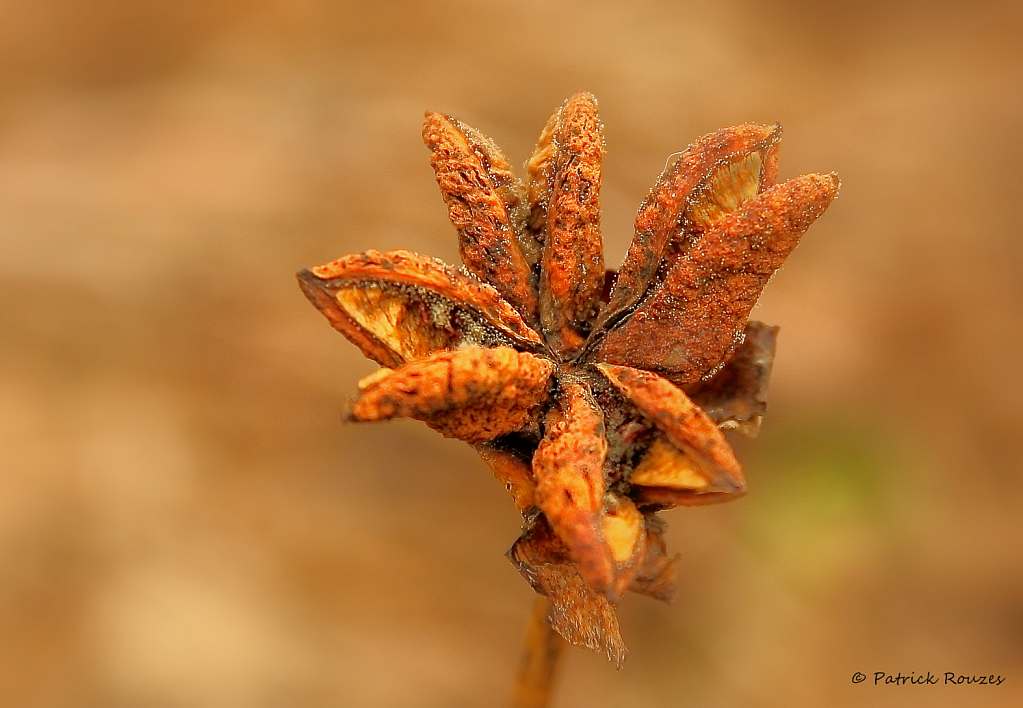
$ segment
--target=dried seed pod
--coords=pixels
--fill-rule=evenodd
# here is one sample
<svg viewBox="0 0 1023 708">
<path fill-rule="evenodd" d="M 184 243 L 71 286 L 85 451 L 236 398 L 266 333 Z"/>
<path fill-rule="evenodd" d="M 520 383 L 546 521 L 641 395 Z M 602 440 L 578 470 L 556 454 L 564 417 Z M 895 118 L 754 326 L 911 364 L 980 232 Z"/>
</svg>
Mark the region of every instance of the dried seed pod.
<svg viewBox="0 0 1023 708">
<path fill-rule="evenodd" d="M 461 257 L 467 269 L 492 286 L 530 322 L 535 322 L 537 314 L 537 291 L 532 266 L 536 262 L 538 248 L 532 236 L 516 229 L 515 213 L 521 200 L 522 186 L 512 173 L 505 157 L 491 140 L 472 128 L 448 116 L 431 112 L 426 115 L 423 133 L 424 141 L 431 151 L 431 162 L 452 223 L 458 231 Z"/>
<path fill-rule="evenodd" d="M 537 592 L 551 598 L 553 627 L 570 642 L 600 651 L 619 664 L 626 657 L 613 607 L 627 589 L 668 602 L 675 594 L 676 559 L 667 556 L 663 525 L 654 514 L 667 507 L 716 503 L 745 494 L 745 477 L 720 428 L 755 434 L 764 411 L 776 329 L 746 319 L 764 284 L 838 190 L 837 177 L 812 173 L 776 186 L 779 127 L 746 124 L 718 131 L 696 140 L 660 177 L 637 213 L 635 236 L 620 272 L 604 271 L 599 223 L 599 194 L 604 138 L 592 95 L 576 94 L 552 115 L 526 165 L 528 184 L 524 189 L 493 142 L 455 118 L 428 113 L 423 133 L 468 273 L 406 251 L 357 253 L 299 273 L 301 289 L 336 328 L 383 368 L 361 381 L 348 418 L 368 421 L 408 415 L 474 445 L 525 518 L 525 530 L 508 555 Z"/>
<path fill-rule="evenodd" d="M 698 381 L 724 363 L 739 342 L 749 314 L 772 274 L 796 246 L 801 236 L 831 202 L 838 191 L 838 179 L 832 175 L 808 174 L 778 185 L 748 200 L 741 208 L 725 216 L 716 226 L 692 241 L 664 277 L 640 305 L 602 338 L 595 356 L 596 360 L 663 372 L 682 385 Z"/>
<path fill-rule="evenodd" d="M 734 430 L 747 437 L 754 438 L 758 434 L 762 417 L 767 411 L 767 389 L 773 363 L 778 328 L 755 321 L 749 321 L 746 326 L 743 337 L 743 342 L 724 366 L 712 377 L 690 385 L 685 390 L 688 396 L 707 413 L 709 417 L 723 429 Z"/>
<path fill-rule="evenodd" d="M 572 378 L 561 379 L 561 390 L 557 405 L 549 411 L 545 419 L 546 433 L 538 447 L 532 461 L 538 504 L 554 530 L 569 549 L 583 576 L 597 592 L 608 592 L 612 585 L 614 573 L 610 549 L 603 539 L 600 526 L 604 494 L 604 463 L 607 452 L 603 415 L 582 383 Z"/>
<path fill-rule="evenodd" d="M 545 132 L 550 142 L 538 151 L 535 177 L 547 181 L 544 188 L 531 187 L 531 192 L 539 192 L 546 205 L 542 235 L 543 255 L 540 266 L 539 301 L 541 327 L 551 348 L 558 354 L 569 354 L 581 347 L 585 340 L 586 326 L 595 314 L 604 282 L 603 250 L 599 224 L 599 199 L 601 162 L 604 151 L 602 129 L 597 113 L 595 99 L 589 93 L 580 93 L 569 99 L 557 112 Z"/>
<path fill-rule="evenodd" d="M 535 351 L 544 348 L 543 340 L 492 287 L 461 274 L 437 260 L 402 250 L 383 252 L 371 250 L 363 254 L 353 254 L 299 273 L 298 278 L 303 291 L 334 327 L 360 348 L 365 355 L 384 366 L 393 367 L 439 350 L 470 346 L 516 345 L 520 349 Z"/>
<path fill-rule="evenodd" d="M 635 236 L 622 266 L 608 305 L 604 308 L 595 331 L 611 325 L 643 297 L 661 266 L 669 243 L 682 234 L 690 210 L 695 222 L 702 224 L 710 219 L 716 204 L 721 211 L 727 205 L 733 208 L 773 183 L 777 170 L 777 146 L 781 133 L 780 126 L 745 124 L 712 132 L 695 141 L 662 174 L 640 207 L 636 219 Z"/>
<path fill-rule="evenodd" d="M 445 435 L 471 443 L 488 441 L 524 428 L 534 419 L 534 411 L 548 396 L 549 381 L 555 366 L 549 360 L 506 347 L 489 349 L 477 348 L 438 352 L 407 363 L 394 370 L 386 369 L 360 381 L 359 392 L 350 405 L 347 420 L 360 422 L 384 420 L 396 417 L 408 417 L 423 421 Z"/>
<path fill-rule="evenodd" d="M 675 490 L 676 504 L 702 503 L 745 494 L 745 482 L 741 468 L 723 435 L 713 421 L 676 386 L 654 373 L 623 366 L 600 364 L 596 368 L 664 435 L 656 437 L 633 471 L 632 484 L 638 487 L 662 487 Z"/>
<path fill-rule="evenodd" d="M 552 605 L 551 626 L 570 643 L 603 653 L 620 668 L 627 655 L 613 606 L 603 594 L 599 593 L 582 577 L 574 560 L 560 538 L 552 530 L 543 516 L 536 516 L 529 522 L 525 531 L 508 552 L 507 556 L 535 591 L 547 597 Z"/>
</svg>

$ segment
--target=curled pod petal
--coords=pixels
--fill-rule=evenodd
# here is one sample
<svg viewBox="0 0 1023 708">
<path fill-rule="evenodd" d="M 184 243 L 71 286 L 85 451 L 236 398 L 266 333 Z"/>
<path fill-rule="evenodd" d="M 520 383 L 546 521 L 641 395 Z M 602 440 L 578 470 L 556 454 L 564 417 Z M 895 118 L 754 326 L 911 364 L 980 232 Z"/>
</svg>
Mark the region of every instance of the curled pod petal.
<svg viewBox="0 0 1023 708">
<path fill-rule="evenodd" d="M 668 557 L 664 535 L 665 524 L 652 514 L 646 517 L 645 532 L 646 536 L 644 560 L 628 590 L 671 604 L 677 595 L 676 566 L 679 556 Z"/>
<path fill-rule="evenodd" d="M 688 396 L 705 411 L 712 420 L 725 430 L 735 430 L 746 437 L 753 438 L 758 434 L 762 418 L 767 409 L 767 390 L 773 363 L 778 327 L 751 320 L 745 327 L 742 343 L 719 371 L 710 378 L 692 384 L 685 389 Z"/>
<path fill-rule="evenodd" d="M 723 214 L 738 207 L 754 195 L 772 185 L 777 171 L 777 149 L 781 134 L 780 126 L 744 124 L 715 131 L 693 142 L 663 173 L 650 191 L 637 213 L 634 238 L 621 269 L 609 303 L 602 312 L 595 331 L 611 325 L 640 300 L 651 285 L 672 241 L 683 236 L 684 231 L 704 230 Z"/>
<path fill-rule="evenodd" d="M 630 474 L 630 483 L 641 490 L 648 488 L 673 490 L 673 505 L 709 503 L 743 495 L 746 490 L 744 476 L 731 448 L 717 425 L 676 386 L 654 373 L 623 366 L 600 364 L 596 367 L 642 415 L 652 422 L 660 434 L 655 436 Z M 650 502 L 650 498 L 639 495 L 637 501 Z"/>
<path fill-rule="evenodd" d="M 526 529 L 506 555 L 537 593 L 547 597 L 552 606 L 551 625 L 569 643 L 603 653 L 620 668 L 627 656 L 627 650 L 622 639 L 614 607 L 603 594 L 595 591 L 583 577 L 562 540 L 554 533 L 543 515 L 538 515 L 529 522 Z"/>
<path fill-rule="evenodd" d="M 398 417 L 408 417 L 423 421 L 445 435 L 473 443 L 488 441 L 525 428 L 535 417 L 536 410 L 549 394 L 549 382 L 554 366 L 549 360 L 505 347 L 490 349 L 473 348 L 454 351 L 441 351 L 405 364 L 395 370 L 383 369 L 362 380 L 346 417 L 351 421 L 378 421 Z"/>
<path fill-rule="evenodd" d="M 538 505 L 575 560 L 583 577 L 599 592 L 608 592 L 613 586 L 614 568 L 611 550 L 603 538 L 602 517 L 604 502 L 604 464 L 607 452 L 603 415 L 582 383 L 571 378 L 560 380 L 561 390 L 557 405 L 545 416 L 546 433 L 537 449 L 532 462 Z"/>
<path fill-rule="evenodd" d="M 360 254 L 352 254 L 298 273 L 300 287 L 313 304 L 326 316 L 331 325 L 359 347 L 367 357 L 386 367 L 392 367 L 437 351 L 468 346 L 487 347 L 506 345 L 537 352 L 544 348 L 544 341 L 499 294 L 493 287 L 462 274 L 438 260 L 403 250 L 384 252 L 371 250 Z"/>
<path fill-rule="evenodd" d="M 535 278 L 532 268 L 538 257 L 538 247 L 533 237 L 517 225 L 522 219 L 516 215 L 522 196 L 522 186 L 512 173 L 508 161 L 492 141 L 474 129 L 449 116 L 431 112 L 426 115 L 423 133 L 424 140 L 431 152 L 431 162 L 452 222 L 459 234 L 459 247 L 463 263 L 469 271 L 491 285 L 532 324 L 537 320 L 537 295 Z"/>
<path fill-rule="evenodd" d="M 589 93 L 580 93 L 572 97 L 558 110 L 541 137 L 549 141 L 547 145 L 541 144 L 528 167 L 532 180 L 545 180 L 543 188 L 531 184 L 530 194 L 543 200 L 544 217 L 540 239 L 544 245 L 540 264 L 539 301 L 541 327 L 551 348 L 559 354 L 570 354 L 582 346 L 591 321 L 596 312 L 604 284 L 603 248 L 599 225 L 600 215 L 599 199 L 601 176 L 601 163 L 604 152 L 602 129 L 597 113 L 596 101 Z M 534 213 L 540 205 L 533 204 Z"/>
<path fill-rule="evenodd" d="M 692 383 L 711 374 L 725 362 L 739 343 L 750 312 L 771 276 L 797 245 L 800 238 L 837 195 L 839 184 L 835 175 L 808 174 L 778 185 L 748 200 L 741 208 L 728 214 L 716 226 L 692 241 L 642 303 L 604 336 L 595 355 L 597 361 L 621 364 L 662 372 L 680 384 Z"/>
</svg>

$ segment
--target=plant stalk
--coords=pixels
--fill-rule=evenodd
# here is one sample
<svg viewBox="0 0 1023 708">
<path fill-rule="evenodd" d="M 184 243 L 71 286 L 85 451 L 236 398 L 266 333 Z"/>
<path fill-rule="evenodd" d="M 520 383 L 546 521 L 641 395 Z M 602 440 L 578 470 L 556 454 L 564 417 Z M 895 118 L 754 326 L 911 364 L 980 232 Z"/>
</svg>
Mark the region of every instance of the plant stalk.
<svg viewBox="0 0 1023 708">
<path fill-rule="evenodd" d="M 559 658 L 565 641 L 552 628 L 549 620 L 550 604 L 546 597 L 537 595 L 527 629 L 525 649 L 513 699 L 512 708 L 549 708 Z"/>
</svg>

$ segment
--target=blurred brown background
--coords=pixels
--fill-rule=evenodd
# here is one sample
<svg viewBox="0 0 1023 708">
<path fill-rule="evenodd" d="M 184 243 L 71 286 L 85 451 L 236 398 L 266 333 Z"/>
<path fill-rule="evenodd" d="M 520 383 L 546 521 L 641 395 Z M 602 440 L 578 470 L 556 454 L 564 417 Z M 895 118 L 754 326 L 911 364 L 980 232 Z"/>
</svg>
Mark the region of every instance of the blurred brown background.
<svg viewBox="0 0 1023 708">
<path fill-rule="evenodd" d="M 307 304 L 293 281 L 294 270 L 366 248 L 408 248 L 456 261 L 456 246 L 418 133 L 424 108 L 452 113 L 489 134 L 521 165 L 552 108 L 577 89 L 596 93 L 606 125 L 605 237 L 609 263 L 619 263 L 629 242 L 633 212 L 670 155 L 704 132 L 742 121 L 783 123 L 782 175 L 836 170 L 845 181 L 841 196 L 769 287 L 755 316 L 782 326 L 770 414 L 758 442 L 738 445 L 752 493 L 735 504 L 670 512 L 670 546 L 682 554 L 682 595 L 672 608 L 630 595 L 620 613 L 631 657 L 620 673 L 595 654 L 568 652 L 557 707 L 1023 706 L 1023 356 L 1023 177 L 1023 3 L 1015 0 L 949 3 L 689 2 L 329 2 L 325 0 L 3 1 L 0 43 L 0 706 L 192 707 L 474 707 L 504 705 L 516 666 L 531 592 L 502 555 L 519 530 L 511 503 L 470 449 L 411 422 L 344 428 L 339 405 L 371 366 Z M 874 671 L 1003 675 L 1002 686 L 873 686 Z"/>
</svg>

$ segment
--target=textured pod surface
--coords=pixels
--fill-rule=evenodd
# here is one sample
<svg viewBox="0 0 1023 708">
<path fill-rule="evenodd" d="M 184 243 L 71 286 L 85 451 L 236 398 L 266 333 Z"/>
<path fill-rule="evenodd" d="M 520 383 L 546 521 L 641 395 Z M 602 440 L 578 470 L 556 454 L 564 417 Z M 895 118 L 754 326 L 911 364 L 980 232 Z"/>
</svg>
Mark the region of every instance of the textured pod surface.
<svg viewBox="0 0 1023 708">
<path fill-rule="evenodd" d="M 361 381 L 348 419 L 367 421 L 407 416 L 473 445 L 525 518 L 524 530 L 508 556 L 536 591 L 551 599 L 554 628 L 571 643 L 601 651 L 618 664 L 626 657 L 613 607 L 629 589 L 668 602 L 675 594 L 676 559 L 667 554 L 661 509 L 723 502 L 744 495 L 746 479 L 721 429 L 756 435 L 764 414 L 777 328 L 746 320 L 764 285 L 839 189 L 834 175 L 809 174 L 777 185 L 779 126 L 743 124 L 698 138 L 660 177 L 637 213 L 635 235 L 620 272 L 604 270 L 599 208 L 603 135 L 594 97 L 579 92 L 554 111 L 526 165 L 526 185 L 515 177 L 506 158 L 487 137 L 450 116 L 428 112 L 423 133 L 449 216 L 458 233 L 463 271 L 406 251 L 357 253 L 299 273 L 301 288 L 332 325 L 384 367 Z"/>
<path fill-rule="evenodd" d="M 627 367 L 602 364 L 597 367 L 620 392 L 630 402 L 661 431 L 669 445 L 663 452 L 664 464 L 658 466 L 672 465 L 670 455 L 673 449 L 679 453 L 678 465 L 687 464 L 679 473 L 679 478 L 686 481 L 678 486 L 684 490 L 692 489 L 695 494 L 720 493 L 739 495 L 745 492 L 745 482 L 741 468 L 725 438 L 715 423 L 676 386 L 654 373 Z M 703 479 L 703 484 L 692 482 L 694 476 Z M 646 484 L 642 486 L 662 486 Z"/>
<path fill-rule="evenodd" d="M 536 480 L 538 504 L 554 530 L 564 542 L 578 565 L 581 573 L 594 588 L 603 593 L 611 587 L 614 574 L 611 553 L 603 539 L 600 523 L 603 508 L 604 486 L 603 467 L 607 452 L 603 415 L 582 383 L 573 379 L 561 380 L 561 392 L 557 404 L 546 416 L 546 433 L 533 456 L 533 473 Z"/>
<path fill-rule="evenodd" d="M 679 383 L 694 383 L 725 362 L 739 342 L 749 314 L 771 276 L 796 246 L 801 236 L 834 199 L 838 189 L 838 179 L 832 175 L 809 174 L 780 184 L 750 199 L 745 205 L 722 219 L 715 227 L 690 243 L 643 303 L 602 338 L 596 360 L 663 372 Z"/>
<path fill-rule="evenodd" d="M 701 224 L 707 221 L 709 205 L 737 205 L 773 182 L 777 171 L 777 146 L 781 132 L 779 126 L 745 124 L 715 131 L 695 141 L 662 174 L 640 207 L 635 221 L 635 235 L 620 271 L 609 301 L 600 318 L 600 325 L 611 324 L 623 312 L 634 306 L 645 293 L 661 265 L 670 241 L 680 236 L 687 225 L 687 210 L 695 206 L 696 220 Z"/>
<path fill-rule="evenodd" d="M 514 565 L 535 590 L 549 599 L 552 607 L 551 626 L 569 642 L 604 654 L 619 667 L 624 663 L 627 653 L 613 606 L 603 594 L 596 592 L 580 574 L 575 562 L 560 538 L 553 532 L 543 516 L 534 518 L 507 554 Z"/>
<path fill-rule="evenodd" d="M 583 345 L 588 325 L 595 313 L 604 281 L 603 250 L 599 224 L 600 216 L 599 198 L 602 156 L 604 152 L 602 128 L 598 117 L 595 99 L 590 94 L 580 93 L 569 99 L 555 114 L 550 130 L 551 155 L 538 170 L 538 178 L 549 181 L 542 197 L 546 202 L 541 240 L 543 244 L 539 286 L 541 327 L 551 348 L 559 354 L 573 352 Z"/>
<path fill-rule="evenodd" d="M 533 412 L 548 397 L 548 385 L 554 366 L 549 360 L 505 347 L 491 349 L 472 348 L 455 351 L 441 351 L 405 364 L 395 370 L 383 369 L 360 382 L 359 392 L 351 404 L 347 418 L 352 421 L 375 421 L 398 417 L 420 419 L 447 436 L 473 443 L 487 441 L 523 428 L 531 421 Z"/>
<path fill-rule="evenodd" d="M 309 299 L 327 318 L 333 326 L 355 344 L 370 358 L 384 366 L 392 367 L 436 351 L 464 346 L 492 346 L 514 344 L 526 349 L 543 348 L 543 340 L 493 288 L 475 279 L 469 278 L 437 260 L 402 250 L 383 252 L 372 250 L 362 254 L 353 254 L 298 273 L 300 285 Z"/>
<path fill-rule="evenodd" d="M 424 141 L 431 152 L 431 162 L 451 221 L 458 233 L 460 254 L 467 269 L 492 286 L 530 322 L 534 322 L 537 314 L 537 294 L 532 265 L 537 258 L 535 241 L 524 241 L 517 231 L 516 214 L 521 198 L 522 187 L 513 174 L 505 157 L 489 138 L 451 117 L 432 112 L 427 114 L 423 132 Z"/>
</svg>

